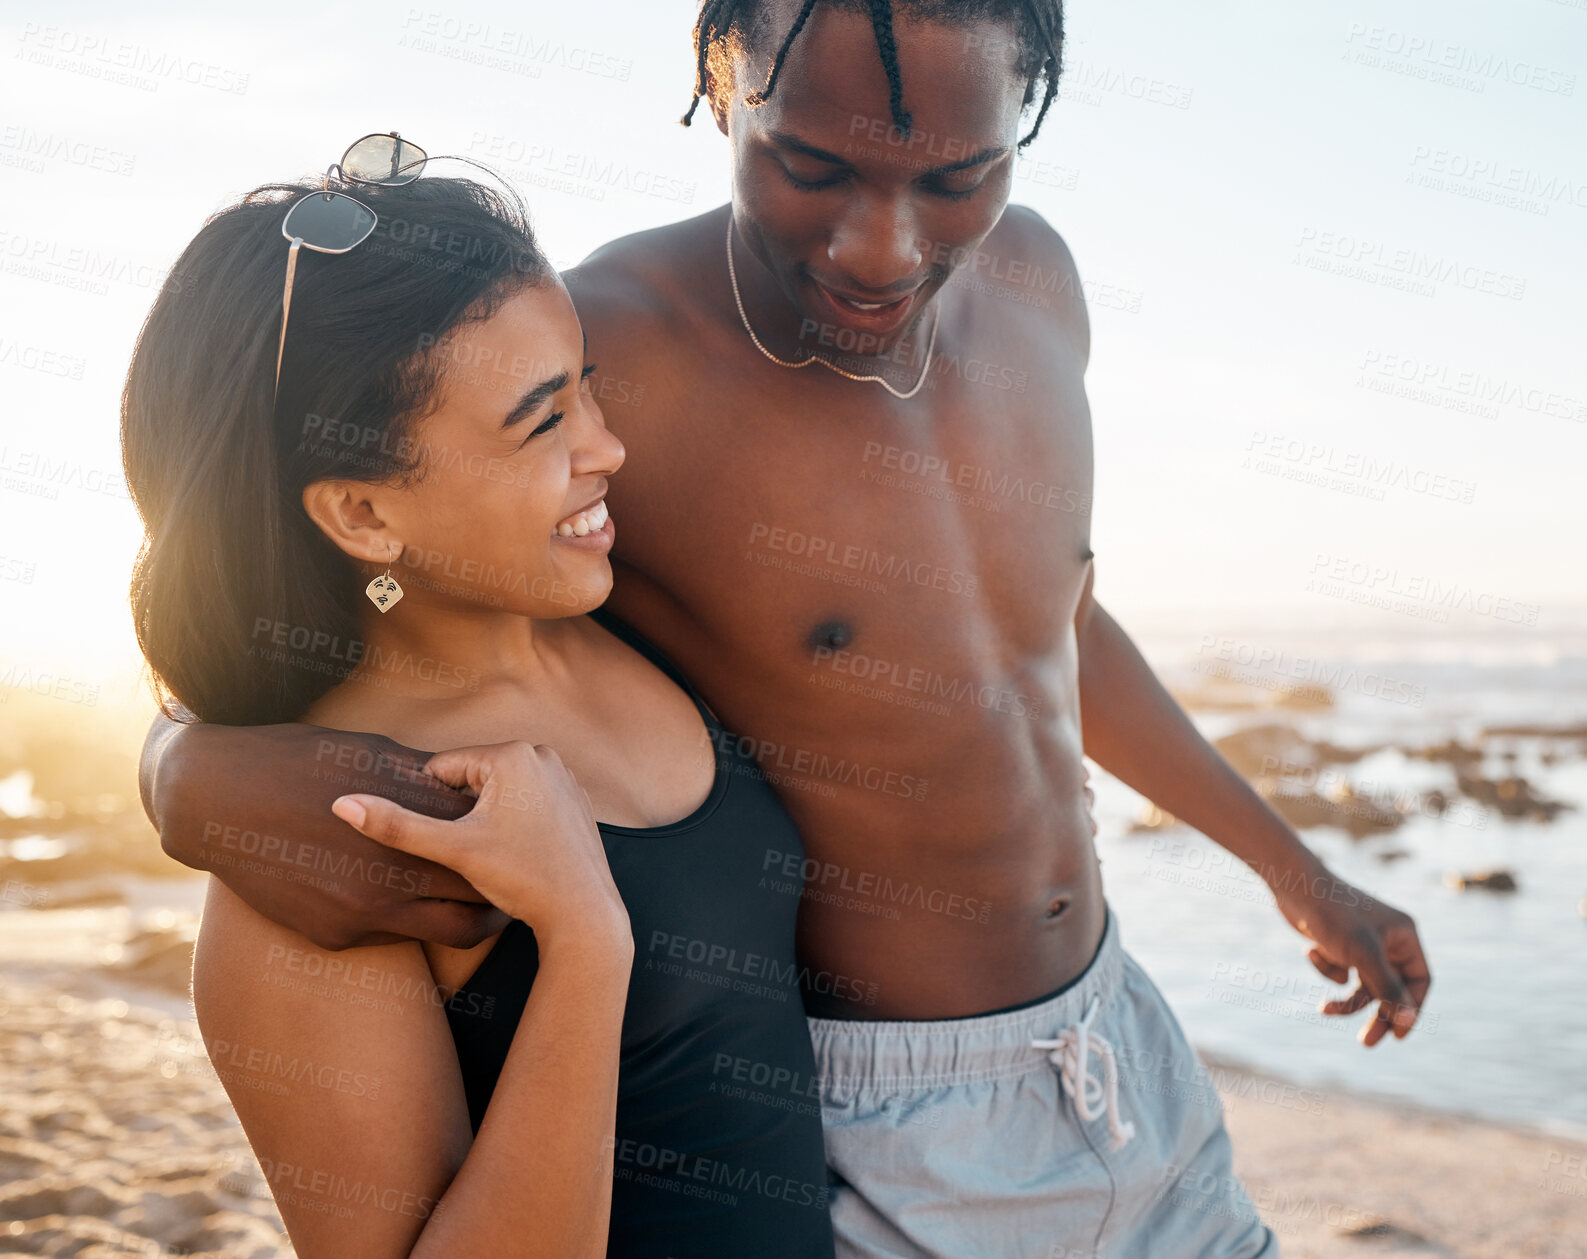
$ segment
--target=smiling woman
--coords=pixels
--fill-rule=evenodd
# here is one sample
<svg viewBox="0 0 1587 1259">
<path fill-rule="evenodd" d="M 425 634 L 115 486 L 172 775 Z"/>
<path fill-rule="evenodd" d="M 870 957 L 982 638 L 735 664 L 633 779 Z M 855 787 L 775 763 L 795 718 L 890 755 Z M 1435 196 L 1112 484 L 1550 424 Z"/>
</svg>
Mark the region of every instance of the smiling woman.
<svg viewBox="0 0 1587 1259">
<path fill-rule="evenodd" d="M 181 735 L 313 751 L 282 781 L 254 753 L 211 777 L 225 802 L 198 805 L 214 872 L 193 956 L 192 1001 L 202 1035 L 301 1259 L 486 1254 L 531 1259 L 653 1259 L 685 1253 L 818 1259 L 833 1252 L 819 1114 L 808 1103 L 795 1114 L 718 1078 L 726 1061 L 804 1081 L 815 1073 L 794 948 L 799 898 L 764 878 L 765 850 L 803 856 L 792 821 L 740 747 L 662 655 L 601 607 L 613 585 L 607 485 L 627 456 L 592 395 L 584 332 L 567 290 L 545 263 L 517 205 L 466 181 L 432 179 L 359 190 L 380 225 L 351 251 L 286 255 L 282 219 L 292 196 L 320 201 L 313 187 L 266 187 L 208 222 L 184 254 L 141 335 L 126 389 L 122 427 L 129 481 L 149 533 L 132 592 L 140 641 L 160 682 L 198 717 Z M 419 940 L 382 928 L 326 960 L 310 939 L 218 881 L 244 874 L 290 897 L 417 893 L 452 924 Z M 755 986 L 685 966 L 709 940 L 711 953 L 759 958 Z M 408 811 L 357 776 L 377 760 L 376 781 L 406 803 L 445 798 L 451 823 Z M 256 801 L 287 791 L 310 822 L 275 824 Z M 634 970 L 635 939 L 669 942 L 666 965 Z M 297 261 L 290 332 L 282 337 L 282 281 Z M 269 401 L 280 344 L 280 394 Z"/>
<path fill-rule="evenodd" d="M 149 535 L 133 578 L 133 609 L 139 643 L 159 678 L 201 719 L 238 724 L 293 720 L 351 668 L 345 657 L 271 653 L 277 627 L 311 627 L 325 644 L 358 641 L 362 587 L 392 558 L 387 550 L 353 558 L 305 512 L 304 491 L 314 484 L 323 524 L 334 496 L 328 487 L 412 480 L 424 473 L 415 422 L 434 409 L 443 387 L 468 390 L 479 408 L 507 411 L 499 374 L 446 371 L 460 352 L 447 339 L 484 321 L 504 302 L 557 285 L 518 204 L 471 181 L 425 178 L 406 186 L 359 189 L 380 218 L 368 241 L 344 256 L 304 253 L 298 261 L 291 320 L 275 404 L 271 396 L 281 324 L 282 217 L 288 204 L 320 188 L 314 183 L 265 186 L 211 219 L 180 256 L 142 331 L 123 394 L 122 429 L 125 472 Z M 445 461 L 465 458 L 465 448 L 425 434 Z M 576 377 L 581 350 L 567 348 Z M 539 407 L 550 394 L 524 399 Z M 475 488 L 491 480 L 464 477 Z"/>
</svg>

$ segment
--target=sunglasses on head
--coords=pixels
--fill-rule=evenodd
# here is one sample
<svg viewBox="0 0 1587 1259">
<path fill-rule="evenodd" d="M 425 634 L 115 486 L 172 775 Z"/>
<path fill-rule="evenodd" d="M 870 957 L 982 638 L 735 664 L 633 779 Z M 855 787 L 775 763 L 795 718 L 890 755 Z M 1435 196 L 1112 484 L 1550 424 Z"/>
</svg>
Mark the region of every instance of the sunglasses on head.
<svg viewBox="0 0 1587 1259">
<path fill-rule="evenodd" d="M 328 188 L 333 173 L 342 182 L 375 186 L 399 186 L 418 178 L 429 159 L 427 153 L 393 131 L 386 134 L 370 134 L 350 144 L 340 161 L 327 168 L 322 190 L 304 196 L 290 207 L 282 223 L 282 234 L 290 243 L 282 305 L 283 311 L 274 389 L 278 397 L 281 367 L 297 258 L 300 247 L 327 254 L 345 254 L 366 240 L 379 221 L 375 212 L 356 198 Z"/>
</svg>

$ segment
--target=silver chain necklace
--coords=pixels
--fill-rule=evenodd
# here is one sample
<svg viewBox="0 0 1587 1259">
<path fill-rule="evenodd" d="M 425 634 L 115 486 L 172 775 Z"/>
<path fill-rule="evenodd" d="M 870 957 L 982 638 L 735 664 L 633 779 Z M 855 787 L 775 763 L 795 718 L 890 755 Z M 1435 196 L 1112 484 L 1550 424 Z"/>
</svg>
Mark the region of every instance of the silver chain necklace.
<svg viewBox="0 0 1587 1259">
<path fill-rule="evenodd" d="M 817 363 L 852 381 L 878 383 L 894 397 L 906 400 L 916 395 L 925 383 L 931 366 L 940 318 L 940 306 L 934 314 L 932 327 L 921 375 L 913 387 L 906 392 L 901 392 L 880 375 L 858 375 L 850 373 L 812 352 L 804 359 L 797 361 L 784 360 L 771 353 L 758 338 L 748 319 L 737 282 L 732 249 L 733 222 L 730 215 L 726 238 L 727 263 L 732 291 L 742 323 L 753 344 L 769 360 L 785 368 L 801 369 Z"/>
</svg>

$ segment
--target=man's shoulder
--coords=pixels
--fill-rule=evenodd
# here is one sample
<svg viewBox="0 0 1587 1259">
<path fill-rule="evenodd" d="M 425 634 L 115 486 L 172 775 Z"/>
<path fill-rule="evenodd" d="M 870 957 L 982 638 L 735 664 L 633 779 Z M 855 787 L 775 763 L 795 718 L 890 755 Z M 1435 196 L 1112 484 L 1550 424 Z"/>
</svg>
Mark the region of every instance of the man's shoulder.
<svg viewBox="0 0 1587 1259">
<path fill-rule="evenodd" d="M 563 276 L 582 319 L 616 325 L 625 331 L 660 318 L 686 317 L 698 303 L 698 278 L 703 268 L 718 255 L 709 245 L 718 235 L 717 225 L 725 223 L 726 207 L 719 207 L 693 218 L 629 234 L 599 246 Z"/>
<path fill-rule="evenodd" d="M 1033 261 L 1051 268 L 1075 272 L 1073 256 L 1062 236 L 1041 213 L 1030 207 L 1011 203 L 1007 205 L 998 223 L 993 229 L 992 238 L 1021 251 Z"/>
<path fill-rule="evenodd" d="M 1062 235 L 1038 211 L 1026 206 L 1009 204 L 978 253 L 976 265 L 985 272 L 987 278 L 1035 310 L 1051 312 L 1066 331 L 1077 338 L 1086 355 L 1089 350 L 1089 322 L 1082 285 L 1073 255 Z"/>
<path fill-rule="evenodd" d="M 712 291 L 701 280 L 722 270 L 722 235 L 729 210 L 725 206 L 694 218 L 624 236 L 603 245 L 562 275 L 588 338 L 590 357 L 603 366 L 596 387 L 610 422 L 626 441 L 663 428 L 709 360 L 714 326 L 721 323 L 723 312 L 712 305 Z M 643 412 L 622 410 L 615 402 L 644 400 Z M 720 278 L 720 302 L 727 302 L 725 272 Z"/>
</svg>

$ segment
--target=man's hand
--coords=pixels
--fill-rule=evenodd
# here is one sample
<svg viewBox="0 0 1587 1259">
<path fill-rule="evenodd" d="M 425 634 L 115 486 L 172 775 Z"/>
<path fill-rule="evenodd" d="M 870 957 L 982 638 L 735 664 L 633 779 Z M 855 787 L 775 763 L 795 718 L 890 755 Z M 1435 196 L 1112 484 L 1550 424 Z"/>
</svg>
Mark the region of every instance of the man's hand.
<svg viewBox="0 0 1587 1259">
<path fill-rule="evenodd" d="M 1357 987 L 1349 996 L 1325 1002 L 1320 1011 L 1328 1015 L 1351 1015 L 1377 1000 L 1377 1011 L 1357 1036 L 1365 1047 L 1375 1046 L 1391 1029 L 1397 1039 L 1407 1035 L 1416 1021 L 1432 980 L 1413 919 L 1403 912 L 1377 900 L 1319 866 L 1310 876 L 1286 879 L 1272 888 L 1280 910 L 1292 926 L 1315 944 L 1307 956 L 1317 970 L 1335 983 L 1348 983 L 1352 969 L 1357 973 Z"/>
<path fill-rule="evenodd" d="M 355 792 L 385 797 L 423 815 L 459 818 L 475 801 L 423 771 L 428 756 L 377 735 L 341 732 L 303 724 L 245 727 L 193 724 L 172 734 L 157 723 L 144 758 L 145 799 L 167 854 L 186 865 L 212 873 L 256 911 L 331 950 L 417 939 L 468 948 L 500 931 L 508 920 L 463 878 L 444 866 L 391 849 L 365 837 L 330 812 L 334 799 Z"/>
</svg>

